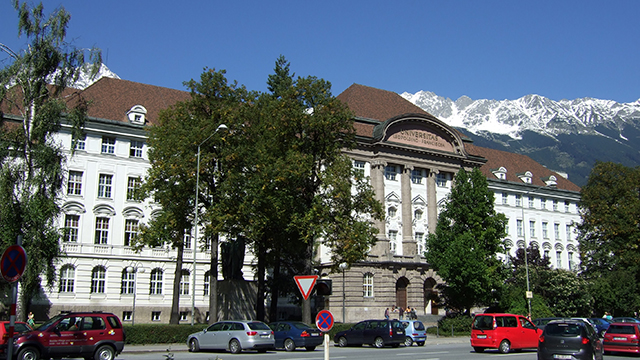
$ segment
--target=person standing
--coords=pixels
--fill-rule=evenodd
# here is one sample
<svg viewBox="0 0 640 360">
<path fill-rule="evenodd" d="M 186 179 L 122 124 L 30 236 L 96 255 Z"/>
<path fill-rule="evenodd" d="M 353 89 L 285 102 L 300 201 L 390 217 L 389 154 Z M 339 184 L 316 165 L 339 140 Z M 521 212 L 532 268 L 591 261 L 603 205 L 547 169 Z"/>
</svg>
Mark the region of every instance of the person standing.
<svg viewBox="0 0 640 360">
<path fill-rule="evenodd" d="M 402 320 L 403 320 L 404 310 L 405 309 L 401 306 L 400 308 L 399 306 L 399 319 Z"/>
<path fill-rule="evenodd" d="M 384 314 L 385 318 L 385 319 L 389 320 L 389 309 L 388 306 L 385 310 Z"/>
<path fill-rule="evenodd" d="M 35 327 L 34 314 L 31 312 L 29 312 L 27 323 L 31 328 L 33 328 Z"/>
</svg>

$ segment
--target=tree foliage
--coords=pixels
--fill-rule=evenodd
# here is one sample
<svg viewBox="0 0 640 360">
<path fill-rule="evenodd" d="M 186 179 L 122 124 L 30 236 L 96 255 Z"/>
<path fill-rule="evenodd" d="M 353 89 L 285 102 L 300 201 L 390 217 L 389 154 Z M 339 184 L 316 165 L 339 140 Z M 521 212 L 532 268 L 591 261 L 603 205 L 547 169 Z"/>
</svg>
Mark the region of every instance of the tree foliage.
<svg viewBox="0 0 640 360">
<path fill-rule="evenodd" d="M 455 311 L 469 313 L 472 307 L 492 304 L 494 295 L 501 287 L 506 276 L 502 262 L 496 255 L 505 252 L 504 243 L 506 217 L 502 214 L 497 214 L 494 209 L 494 195 L 488 188 L 486 177 L 477 168 L 469 172 L 463 169 L 456 174 L 454 185 L 444 208 L 439 215 L 436 232 L 427 236 L 427 245 L 426 260 L 445 282 L 439 287 L 446 306 Z"/>
<path fill-rule="evenodd" d="M 63 120 L 69 124 L 75 139 L 79 138 L 83 127 L 88 104 L 73 91 L 65 91 L 86 68 L 85 57 L 92 62 L 91 66 L 95 75 L 101 60 L 99 50 L 93 49 L 88 52 L 69 45 L 65 39 L 70 15 L 61 7 L 46 17 L 42 3 L 32 8 L 25 3 L 13 2 L 19 18 L 18 34 L 27 36 L 28 47 L 18 53 L 0 43 L 0 50 L 8 55 L 7 66 L 0 70 L 0 103 L 2 111 L 0 130 L 0 233 L 3 248 L 15 243 L 17 236 L 22 235 L 29 262 L 24 275 L 21 279 L 21 308 L 27 310 L 30 301 L 39 291 L 43 275 L 47 285 L 52 286 L 55 279 L 56 260 L 61 256 L 59 241 L 62 235 L 57 225 L 61 211 L 59 203 L 64 179 L 64 168 L 66 156 L 59 144 L 55 142 L 54 135 L 60 130 Z"/>
</svg>

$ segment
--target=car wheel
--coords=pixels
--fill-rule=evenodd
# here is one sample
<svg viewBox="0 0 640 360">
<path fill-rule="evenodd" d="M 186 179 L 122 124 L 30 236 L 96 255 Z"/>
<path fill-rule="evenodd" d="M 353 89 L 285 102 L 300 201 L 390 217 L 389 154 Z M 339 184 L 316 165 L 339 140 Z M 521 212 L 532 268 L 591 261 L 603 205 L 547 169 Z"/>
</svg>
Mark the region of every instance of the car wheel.
<svg viewBox="0 0 640 360">
<path fill-rule="evenodd" d="M 107 345 L 103 345 L 98 348 L 94 354 L 94 360 L 114 360 L 115 356 L 115 352 L 113 348 L 111 346 Z"/>
<path fill-rule="evenodd" d="M 284 348 L 285 350 L 290 352 L 295 350 L 296 346 L 293 340 L 291 339 L 286 339 L 284 342 Z"/>
<path fill-rule="evenodd" d="M 314 346 L 308 346 L 304 348 L 308 351 L 314 351 L 316 347 Z"/>
<path fill-rule="evenodd" d="M 239 354 L 242 350 L 242 348 L 238 340 L 236 339 L 232 339 L 229 343 L 229 351 L 234 354 Z"/>
<path fill-rule="evenodd" d="M 404 344 L 407 347 L 411 347 L 413 345 L 413 341 L 411 337 L 407 336 L 405 339 Z"/>
<path fill-rule="evenodd" d="M 416 345 L 420 346 L 424 346 L 425 344 L 426 343 L 421 341 L 416 343 L 418 344 Z"/>
<path fill-rule="evenodd" d="M 197 339 L 193 338 L 192 338 L 189 343 L 189 351 L 192 352 L 196 352 L 200 351 L 199 343 Z"/>
<path fill-rule="evenodd" d="M 338 345 L 341 347 L 346 347 L 348 344 L 347 339 L 343 336 L 338 339 Z"/>
<path fill-rule="evenodd" d="M 383 341 L 382 337 L 377 337 L 376 339 L 375 337 L 374 344 L 373 344 L 376 348 L 380 348 L 384 347 L 384 339 Z"/>
<path fill-rule="evenodd" d="M 39 351 L 35 348 L 31 347 L 27 347 L 22 349 L 18 352 L 18 356 L 17 359 L 20 360 L 38 360 L 39 358 Z"/>
<path fill-rule="evenodd" d="M 511 348 L 510 347 L 510 342 L 507 340 L 503 340 L 500 344 L 498 349 L 500 353 L 505 354 L 509 353 Z"/>
<path fill-rule="evenodd" d="M 478 353 L 483 353 L 485 349 L 486 348 L 480 347 L 474 347 L 474 351 Z"/>
</svg>

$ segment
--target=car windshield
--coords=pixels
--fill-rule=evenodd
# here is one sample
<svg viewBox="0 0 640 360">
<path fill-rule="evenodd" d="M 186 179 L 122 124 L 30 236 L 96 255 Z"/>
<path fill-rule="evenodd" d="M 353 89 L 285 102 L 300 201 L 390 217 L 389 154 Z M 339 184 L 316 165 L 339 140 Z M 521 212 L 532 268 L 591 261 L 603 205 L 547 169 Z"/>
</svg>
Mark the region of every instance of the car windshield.
<svg viewBox="0 0 640 360">
<path fill-rule="evenodd" d="M 267 325 L 261 322 L 249 322 L 251 323 L 247 323 L 248 327 L 252 330 L 271 330 Z"/>
<path fill-rule="evenodd" d="M 489 330 L 493 329 L 493 316 L 489 316 L 479 315 L 481 316 L 476 316 L 473 323 L 473 329 L 484 330 Z"/>
<path fill-rule="evenodd" d="M 41 331 L 45 331 L 50 328 L 53 324 L 60 320 L 63 317 L 67 315 L 58 315 L 50 319 L 36 328 L 36 330 Z"/>
<path fill-rule="evenodd" d="M 565 336 L 569 337 L 578 336 L 582 334 L 582 330 L 580 325 L 576 324 L 560 323 L 550 323 L 545 327 L 545 331 L 548 335 L 557 336 Z"/>
</svg>

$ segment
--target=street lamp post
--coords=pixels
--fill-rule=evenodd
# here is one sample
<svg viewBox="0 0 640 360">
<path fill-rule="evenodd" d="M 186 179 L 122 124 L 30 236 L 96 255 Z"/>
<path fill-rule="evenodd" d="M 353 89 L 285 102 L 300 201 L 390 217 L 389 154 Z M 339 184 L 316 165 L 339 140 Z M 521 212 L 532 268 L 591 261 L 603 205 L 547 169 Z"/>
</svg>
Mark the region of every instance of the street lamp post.
<svg viewBox="0 0 640 360">
<path fill-rule="evenodd" d="M 126 268 L 127 273 L 132 274 L 133 274 L 133 296 L 132 311 L 131 324 L 132 326 L 136 323 L 134 323 L 135 319 L 136 297 L 137 287 L 137 274 L 138 272 L 143 273 L 144 271 L 140 264 L 137 263 L 127 267 Z"/>
<path fill-rule="evenodd" d="M 348 266 L 348 264 L 344 262 L 339 265 L 339 267 L 342 271 L 343 278 L 342 287 L 342 319 L 343 323 L 346 323 L 345 306 L 346 297 L 345 286 L 345 271 Z"/>
<path fill-rule="evenodd" d="M 229 129 L 225 124 L 220 124 L 215 131 L 199 144 L 197 150 L 197 161 L 196 182 L 195 205 L 194 223 L 193 253 L 193 265 L 192 288 L 191 321 L 191 325 L 194 326 L 195 312 L 196 272 L 196 259 L 198 235 L 199 202 L 199 184 L 200 162 L 201 146 L 220 130 Z M 213 281 L 218 279 L 209 279 Z"/>
</svg>

